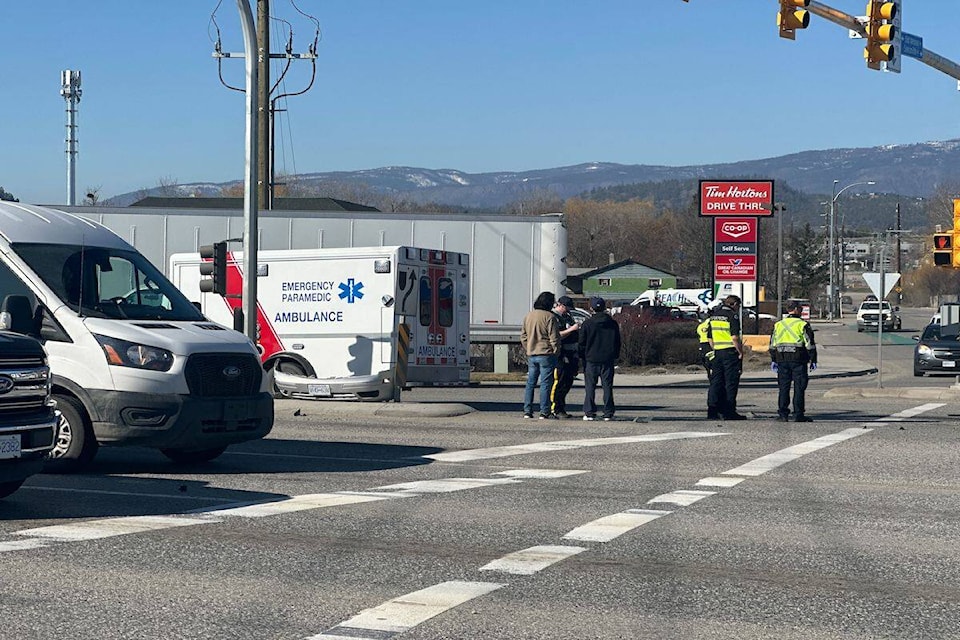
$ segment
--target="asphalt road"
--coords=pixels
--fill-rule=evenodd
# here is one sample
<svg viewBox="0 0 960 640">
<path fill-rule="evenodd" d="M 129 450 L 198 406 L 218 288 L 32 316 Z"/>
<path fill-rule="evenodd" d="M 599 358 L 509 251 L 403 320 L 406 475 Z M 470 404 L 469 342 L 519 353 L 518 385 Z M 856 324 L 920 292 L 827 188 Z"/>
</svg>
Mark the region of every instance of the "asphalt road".
<svg viewBox="0 0 960 640">
<path fill-rule="evenodd" d="M 0 505 L 0 635 L 4 638 L 244 638 L 485 638 L 722 638 L 835 639 L 960 637 L 960 534 L 955 526 L 960 505 L 958 407 L 952 403 L 895 398 L 823 398 L 832 387 L 878 385 L 876 376 L 813 380 L 807 399 L 813 423 L 776 423 L 773 378 L 747 381 L 739 405 L 753 420 L 724 423 L 705 419 L 704 382 L 622 384 L 617 390 L 618 422 L 523 420 L 518 385 L 405 392 L 410 407 L 459 402 L 473 410 L 457 417 L 378 415 L 368 406 L 278 400 L 276 428 L 266 440 L 235 447 L 211 464 L 177 468 L 152 451 L 103 449 L 89 472 L 74 476 L 40 475 Z M 822 347 L 871 364 L 877 336 L 839 324 L 816 326 Z M 950 385 L 951 378 L 913 379 L 907 350 L 918 327 L 904 319 L 903 346 L 884 346 L 884 384 Z M 575 387 L 570 400 L 579 403 L 583 391 Z"/>
</svg>

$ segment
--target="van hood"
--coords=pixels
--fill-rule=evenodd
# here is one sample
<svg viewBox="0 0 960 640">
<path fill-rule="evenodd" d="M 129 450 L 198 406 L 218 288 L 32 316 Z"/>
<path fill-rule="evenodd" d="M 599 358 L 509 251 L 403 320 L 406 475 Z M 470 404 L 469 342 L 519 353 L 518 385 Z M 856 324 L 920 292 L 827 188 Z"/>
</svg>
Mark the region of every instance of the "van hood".
<svg viewBox="0 0 960 640">
<path fill-rule="evenodd" d="M 122 320 L 95 318 L 84 318 L 84 324 L 93 333 L 107 336 L 118 339 L 166 349 L 175 354 L 186 356 L 193 353 L 214 351 L 257 354 L 255 346 L 244 334 L 209 321 L 167 321 L 145 320 Z"/>
</svg>

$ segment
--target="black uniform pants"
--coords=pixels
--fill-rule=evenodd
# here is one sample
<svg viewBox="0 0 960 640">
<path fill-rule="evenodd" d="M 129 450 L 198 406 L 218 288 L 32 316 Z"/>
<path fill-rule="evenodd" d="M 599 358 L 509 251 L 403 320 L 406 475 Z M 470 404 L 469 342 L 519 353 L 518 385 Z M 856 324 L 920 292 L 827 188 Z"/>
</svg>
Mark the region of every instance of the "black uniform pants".
<svg viewBox="0 0 960 640">
<path fill-rule="evenodd" d="M 710 384 L 708 394 L 708 412 L 716 412 L 724 416 L 731 416 L 737 413 L 736 409 L 738 388 L 742 369 L 742 363 L 735 348 L 715 350 L 715 356 L 711 367 Z"/>
<path fill-rule="evenodd" d="M 559 357 L 558 364 L 554 371 L 554 382 L 551 391 L 551 409 L 554 414 L 561 413 L 566 413 L 566 397 L 573 384 L 575 378 L 579 370 L 579 361 L 578 356 L 572 353 L 562 352 Z"/>
<path fill-rule="evenodd" d="M 805 393 L 808 383 L 808 377 L 807 364 L 802 362 L 780 362 L 778 366 L 778 372 L 777 379 L 779 391 L 778 400 L 778 414 L 782 417 L 787 417 L 790 412 L 790 404 L 791 384 L 793 387 L 793 410 L 795 418 L 805 416 Z"/>
</svg>

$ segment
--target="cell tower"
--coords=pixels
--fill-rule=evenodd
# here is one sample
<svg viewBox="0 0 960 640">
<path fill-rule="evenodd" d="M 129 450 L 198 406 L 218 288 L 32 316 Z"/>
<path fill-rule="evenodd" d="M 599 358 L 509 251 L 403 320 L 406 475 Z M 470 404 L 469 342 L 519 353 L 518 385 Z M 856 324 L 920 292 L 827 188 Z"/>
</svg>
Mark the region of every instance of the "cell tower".
<svg viewBox="0 0 960 640">
<path fill-rule="evenodd" d="M 80 88 L 81 82 L 81 71 L 65 70 L 61 74 L 61 81 L 62 85 L 60 93 L 64 98 L 66 103 L 66 144 L 67 166 L 67 205 L 76 205 L 76 157 L 78 153 L 77 144 L 77 109 L 82 93 Z"/>
</svg>

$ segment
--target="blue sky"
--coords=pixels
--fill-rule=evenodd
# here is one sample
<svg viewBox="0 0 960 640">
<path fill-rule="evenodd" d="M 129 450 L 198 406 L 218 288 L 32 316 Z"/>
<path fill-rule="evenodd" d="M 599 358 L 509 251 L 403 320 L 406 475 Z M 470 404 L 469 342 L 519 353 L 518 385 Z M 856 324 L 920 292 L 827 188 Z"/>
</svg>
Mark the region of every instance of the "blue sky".
<svg viewBox="0 0 960 640">
<path fill-rule="evenodd" d="M 818 18 L 792 42 L 777 37 L 775 0 L 602 0 L 587 2 L 552 0 L 485 0 L 479 3 L 444 0 L 295 0 L 300 9 L 320 20 L 318 80 L 307 94 L 289 99 L 278 121 L 277 170 L 300 173 L 400 165 L 480 171 L 537 169 L 596 161 L 636 164 L 687 165 L 771 157 L 805 150 L 919 142 L 960 138 L 960 97 L 955 80 L 915 60 L 905 58 L 900 76 L 866 70 L 860 41 L 849 40 L 846 30 Z M 5 3 L 0 73 L 5 89 L 0 105 L 0 184 L 25 202 L 59 203 L 65 200 L 64 102 L 59 93 L 61 69 L 81 69 L 83 76 L 79 121 L 78 194 L 97 186 L 103 198 L 167 182 L 226 181 L 243 177 L 244 97 L 220 85 L 208 25 L 217 0 L 48 0 Z M 960 60 L 946 12 L 955 4 L 946 0 L 906 1 L 903 29 L 923 37 L 926 47 L 945 57 Z M 243 51 L 237 0 L 223 0 L 216 14 L 226 51 Z M 306 51 L 315 29 L 287 0 L 272 0 L 272 14 L 294 23 L 294 51 Z M 285 90 L 301 90 L 309 76 L 309 63 L 297 62 Z M 865 0 L 828 0 L 827 4 L 850 14 L 863 13 Z M 227 59 L 224 74 L 234 85 L 243 85 L 243 62 Z"/>
</svg>

